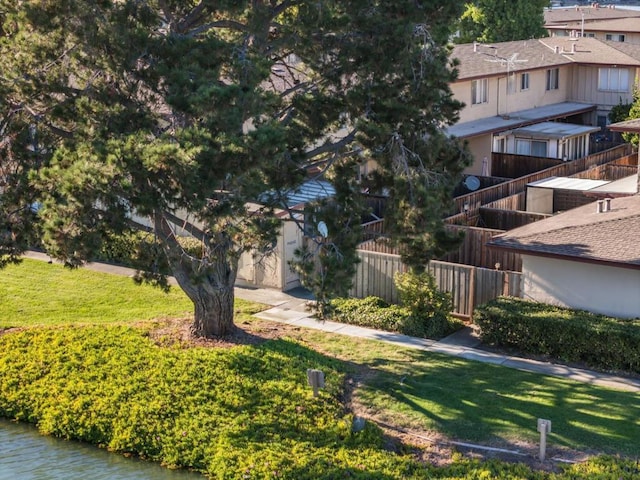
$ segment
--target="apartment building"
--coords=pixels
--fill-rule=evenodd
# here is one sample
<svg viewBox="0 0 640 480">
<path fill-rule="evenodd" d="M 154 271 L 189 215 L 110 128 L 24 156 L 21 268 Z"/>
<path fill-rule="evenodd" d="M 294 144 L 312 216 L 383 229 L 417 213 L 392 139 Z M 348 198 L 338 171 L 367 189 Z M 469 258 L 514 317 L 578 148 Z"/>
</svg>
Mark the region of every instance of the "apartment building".
<svg viewBox="0 0 640 480">
<path fill-rule="evenodd" d="M 589 136 L 606 127 L 608 114 L 613 106 L 632 101 L 634 87 L 640 75 L 640 45 L 617 42 L 609 42 L 587 37 L 548 37 L 541 39 L 497 43 L 489 45 L 475 43 L 455 45 L 451 56 L 459 61 L 457 81 L 450 86 L 454 96 L 465 104 L 457 124 L 448 129 L 449 133 L 466 141 L 476 161 L 466 172 L 475 175 L 491 175 L 491 153 L 497 152 L 571 160 L 589 154 Z"/>
<path fill-rule="evenodd" d="M 640 10 L 620 8 L 615 5 L 602 5 L 598 3 L 594 3 L 588 6 L 577 6 L 544 10 L 545 26 L 550 36 L 582 36 L 594 38 L 605 41 L 613 41 L 640 44 Z"/>
</svg>

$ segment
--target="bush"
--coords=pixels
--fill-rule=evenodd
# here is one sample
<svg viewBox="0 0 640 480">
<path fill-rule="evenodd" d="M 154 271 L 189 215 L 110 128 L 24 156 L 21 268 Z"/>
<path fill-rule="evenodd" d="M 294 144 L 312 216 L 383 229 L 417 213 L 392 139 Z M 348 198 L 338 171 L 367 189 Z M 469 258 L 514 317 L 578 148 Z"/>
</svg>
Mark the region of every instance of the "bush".
<svg viewBox="0 0 640 480">
<path fill-rule="evenodd" d="M 618 319 L 579 310 L 575 310 L 512 298 L 501 297 L 476 309 L 474 316 L 475 323 L 481 328 L 481 337 L 483 342 L 503 347 L 515 348 L 524 353 L 545 355 L 568 362 L 582 362 L 592 367 L 608 370 L 619 370 L 640 373 L 640 321 Z"/>
<path fill-rule="evenodd" d="M 390 305 L 379 297 L 371 296 L 363 299 L 335 299 L 331 301 L 332 318 L 339 322 L 354 325 L 382 330 L 403 333 L 403 325 L 405 325 L 410 314 L 408 310 L 397 305 Z"/>
<path fill-rule="evenodd" d="M 434 276 L 427 272 L 417 273 L 410 271 L 395 276 L 395 283 L 399 293 L 401 304 L 412 313 L 405 321 L 403 331 L 410 335 L 431 338 L 441 338 L 461 328 L 462 322 L 450 316 L 453 306 L 451 294 L 438 290 Z"/>
<path fill-rule="evenodd" d="M 107 240 L 103 244 L 95 260 L 136 268 L 144 269 L 155 265 L 157 272 L 164 274 L 171 274 L 163 254 L 154 238 L 153 234 L 140 231 L 109 235 Z M 179 237 L 178 241 L 187 254 L 198 257 L 202 255 L 202 243 L 194 237 Z"/>
<path fill-rule="evenodd" d="M 462 322 L 445 316 L 438 316 L 426 317 L 419 314 L 414 314 L 408 307 L 389 304 L 379 297 L 372 296 L 362 299 L 333 299 L 331 305 L 332 319 L 338 322 L 381 330 L 400 333 L 416 337 L 437 339 L 447 335 L 460 328 Z"/>
</svg>

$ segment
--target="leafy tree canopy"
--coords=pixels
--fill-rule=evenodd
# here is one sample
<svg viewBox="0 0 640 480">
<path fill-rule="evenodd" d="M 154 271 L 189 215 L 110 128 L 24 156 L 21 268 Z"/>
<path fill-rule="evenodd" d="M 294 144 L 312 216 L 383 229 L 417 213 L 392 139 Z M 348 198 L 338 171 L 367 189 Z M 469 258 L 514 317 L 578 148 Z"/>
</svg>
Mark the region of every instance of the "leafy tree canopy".
<svg viewBox="0 0 640 480">
<path fill-rule="evenodd" d="M 618 121 L 640 119 L 640 88 L 636 85 L 633 96 L 633 102 L 628 110 L 628 115 L 624 118 L 619 119 Z M 632 133 L 623 133 L 622 136 L 625 141 L 630 143 L 637 147 L 639 146 L 640 140 L 640 135 Z"/>
<path fill-rule="evenodd" d="M 454 78 L 447 50 L 450 23 L 462 13 L 461 2 L 397 0 L 304 1 L 122 0 L 0 0 L 0 98 L 0 258 L 3 263 L 14 261 L 37 237 L 51 255 L 71 266 L 81 265 L 115 235 L 134 230 L 150 231 L 152 251 L 139 266 L 147 280 L 164 283 L 158 264 L 164 262 L 195 305 L 195 335 L 224 335 L 233 328 L 233 289 L 241 253 L 251 250 L 267 251 L 274 241 L 290 193 L 317 171 L 335 184 L 336 197 L 309 207 L 307 214 L 327 224 L 333 237 L 323 244 L 324 270 L 343 271 L 342 281 L 349 281 L 357 235 L 337 232 L 356 232 L 362 216 L 361 185 L 354 181 L 359 163 L 373 157 L 380 167 L 373 187 L 388 195 L 394 214 L 389 218 L 398 240 L 431 247 L 412 256 L 425 261 L 440 241 L 441 216 L 449 207 L 450 189 L 468 158 L 456 141 L 442 134 L 442 129 L 456 120 L 461 105 L 453 99 L 448 85 Z M 197 255 L 181 246 L 178 235 L 187 232 L 203 245 Z"/>
<path fill-rule="evenodd" d="M 543 37 L 547 35 L 544 25 L 544 8 L 549 6 L 549 0 L 474 0 L 466 4 L 464 12 L 458 21 L 459 37 L 455 40 L 459 43 L 469 43 L 474 41 L 485 42 L 501 42 Z"/>
</svg>

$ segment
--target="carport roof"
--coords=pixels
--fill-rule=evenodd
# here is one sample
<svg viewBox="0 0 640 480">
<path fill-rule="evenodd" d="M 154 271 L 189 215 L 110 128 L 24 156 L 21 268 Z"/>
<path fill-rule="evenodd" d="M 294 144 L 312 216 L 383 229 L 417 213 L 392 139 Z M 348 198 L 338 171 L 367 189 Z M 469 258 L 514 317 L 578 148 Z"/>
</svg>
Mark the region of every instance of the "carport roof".
<svg viewBox="0 0 640 480">
<path fill-rule="evenodd" d="M 640 133 L 640 119 L 634 119 L 625 121 L 614 123 L 607 126 L 608 130 L 619 132 L 636 133 Z"/>
<path fill-rule="evenodd" d="M 534 187 L 568 190 L 587 191 L 610 183 L 609 181 L 584 179 L 567 177 L 551 177 L 529 183 L 527 186 Z"/>
<path fill-rule="evenodd" d="M 592 111 L 596 109 L 596 105 L 573 102 L 564 102 L 556 104 L 519 111 L 511 113 L 508 117 L 498 116 L 490 117 L 457 124 L 447 129 L 446 133 L 461 138 L 467 138 L 519 128 L 524 126 L 556 119 L 587 112 Z"/>
<path fill-rule="evenodd" d="M 598 131 L 600 131 L 600 127 L 586 126 L 567 123 L 553 122 L 543 122 L 511 130 L 515 133 L 528 136 L 535 138 L 551 138 L 558 139 L 579 136 Z"/>
</svg>

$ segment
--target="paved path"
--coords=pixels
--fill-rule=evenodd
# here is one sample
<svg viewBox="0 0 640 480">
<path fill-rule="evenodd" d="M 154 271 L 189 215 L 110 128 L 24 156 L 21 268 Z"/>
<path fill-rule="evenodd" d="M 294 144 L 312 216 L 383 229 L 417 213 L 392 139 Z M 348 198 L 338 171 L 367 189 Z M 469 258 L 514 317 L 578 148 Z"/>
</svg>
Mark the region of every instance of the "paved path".
<svg viewBox="0 0 640 480">
<path fill-rule="evenodd" d="M 439 341 L 425 339 L 328 321 L 320 321 L 312 317 L 307 308 L 307 302 L 312 298 L 305 289 L 296 289 L 286 293 L 273 289 L 255 288 L 248 286 L 236 286 L 235 297 L 264 304 L 272 307 L 255 315 L 259 318 L 342 335 L 380 341 L 404 347 L 439 353 L 476 361 L 493 364 L 535 373 L 560 377 L 580 382 L 622 390 L 640 392 L 640 380 L 561 365 L 488 352 L 476 348 L 480 342 L 474 330 L 470 326 Z M 99 263 L 90 263 L 87 268 L 101 272 L 129 276 L 133 275 L 132 269 Z M 49 261 L 49 256 L 36 252 L 28 252 L 25 257 Z"/>
</svg>

